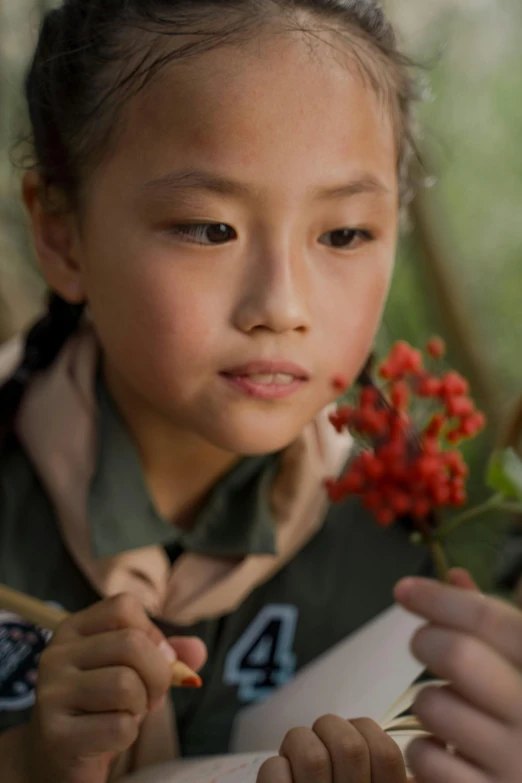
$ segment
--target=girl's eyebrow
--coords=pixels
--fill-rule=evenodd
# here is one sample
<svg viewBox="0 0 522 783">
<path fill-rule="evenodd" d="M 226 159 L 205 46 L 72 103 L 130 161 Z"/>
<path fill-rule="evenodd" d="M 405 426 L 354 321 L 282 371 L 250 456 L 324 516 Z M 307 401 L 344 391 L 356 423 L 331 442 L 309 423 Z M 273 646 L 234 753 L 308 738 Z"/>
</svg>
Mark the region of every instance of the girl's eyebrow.
<svg viewBox="0 0 522 783">
<path fill-rule="evenodd" d="M 261 192 L 259 188 L 237 180 L 201 169 L 191 168 L 169 173 L 146 183 L 143 187 L 144 195 L 167 196 L 173 196 L 188 191 L 205 191 L 231 197 L 242 198 L 261 198 Z M 331 187 L 314 189 L 311 194 L 312 199 L 335 200 L 365 193 L 388 194 L 392 192 L 382 181 L 371 174 L 363 172 L 347 183 Z"/>
</svg>

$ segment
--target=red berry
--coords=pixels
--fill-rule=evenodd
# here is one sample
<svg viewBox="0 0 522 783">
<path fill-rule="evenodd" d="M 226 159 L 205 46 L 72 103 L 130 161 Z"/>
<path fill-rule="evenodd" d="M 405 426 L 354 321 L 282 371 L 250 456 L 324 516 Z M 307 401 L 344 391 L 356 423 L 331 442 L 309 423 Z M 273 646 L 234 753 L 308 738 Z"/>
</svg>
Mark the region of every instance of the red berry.
<svg viewBox="0 0 522 783">
<path fill-rule="evenodd" d="M 457 429 L 452 430 L 446 434 L 446 439 L 449 443 L 453 444 L 457 444 L 461 442 L 462 438 L 462 434 L 460 428 L 455 428 Z"/>
<path fill-rule="evenodd" d="M 392 378 L 393 374 L 392 368 L 389 361 L 382 363 L 379 368 L 378 372 L 379 376 L 385 380 L 389 380 Z"/>
<path fill-rule="evenodd" d="M 457 476 L 450 480 L 449 484 L 451 491 L 461 490 L 465 489 L 466 482 L 465 477 Z"/>
<path fill-rule="evenodd" d="M 469 394 L 469 384 L 460 374 L 454 371 L 450 371 L 442 380 L 441 394 L 446 397 L 451 396 L 463 396 Z"/>
<path fill-rule="evenodd" d="M 345 429 L 345 423 L 342 419 L 338 414 L 334 413 L 329 416 L 329 420 L 339 434 Z"/>
<path fill-rule="evenodd" d="M 412 423 L 408 416 L 404 413 L 396 410 L 392 410 L 387 413 L 387 421 L 389 424 L 389 429 L 390 439 L 394 441 L 405 439 L 407 429 L 412 426 Z"/>
<path fill-rule="evenodd" d="M 342 432 L 345 427 L 350 427 L 354 418 L 355 412 L 350 406 L 345 405 L 338 408 L 334 413 L 330 414 L 329 419 L 338 432 Z"/>
<path fill-rule="evenodd" d="M 449 416 L 454 417 L 469 417 L 475 410 L 474 404 L 470 398 L 463 396 L 458 397 L 450 397 L 447 401 L 446 408 Z"/>
<path fill-rule="evenodd" d="M 394 407 L 399 410 L 404 410 L 408 407 L 410 395 L 410 390 L 408 385 L 402 381 L 398 381 L 393 384 L 391 392 L 391 401 Z"/>
<path fill-rule="evenodd" d="M 406 444 L 402 441 L 393 441 L 386 443 L 378 448 L 376 451 L 378 457 L 385 465 L 387 469 L 388 469 L 405 456 L 406 448 Z"/>
<path fill-rule="evenodd" d="M 394 343 L 391 349 L 389 358 L 393 361 L 401 364 L 409 358 L 411 353 L 414 350 L 406 341 L 402 340 Z"/>
<path fill-rule="evenodd" d="M 461 421 L 460 428 L 460 432 L 463 437 L 467 438 L 471 438 L 478 434 L 480 428 L 480 424 L 474 414 L 470 416 L 465 418 Z"/>
<path fill-rule="evenodd" d="M 381 493 L 375 489 L 370 491 L 366 492 L 363 498 L 363 505 L 370 511 L 375 512 L 382 509 L 382 500 Z"/>
<path fill-rule="evenodd" d="M 365 476 L 372 481 L 377 481 L 385 474 L 385 467 L 381 460 L 372 452 L 366 451 L 361 454 L 361 461 Z"/>
<path fill-rule="evenodd" d="M 379 393 L 377 389 L 371 386 L 366 386 L 361 390 L 360 397 L 360 406 L 363 407 L 373 408 L 377 404 L 379 400 Z"/>
<path fill-rule="evenodd" d="M 390 509 L 382 509 L 376 512 L 376 519 L 379 525 L 383 527 L 390 527 L 396 520 L 396 514 Z"/>
<path fill-rule="evenodd" d="M 339 483 L 330 479 L 325 482 L 325 487 L 330 498 L 332 502 L 340 502 L 344 497 L 344 493 Z"/>
<path fill-rule="evenodd" d="M 444 341 L 439 337 L 432 337 L 427 344 L 426 349 L 427 353 L 433 358 L 437 360 L 443 358 L 446 352 L 446 345 Z"/>
<path fill-rule="evenodd" d="M 446 485 L 441 484 L 433 488 L 432 493 L 432 497 L 437 506 L 442 506 L 446 505 L 450 502 L 451 494 L 450 488 Z"/>
<path fill-rule="evenodd" d="M 480 411 L 476 411 L 471 415 L 467 421 L 466 428 L 466 435 L 469 431 L 471 437 L 475 436 L 485 428 L 486 424 L 486 418 L 484 414 Z"/>
<path fill-rule="evenodd" d="M 439 444 L 437 438 L 430 435 L 424 437 L 423 444 L 423 449 L 424 453 L 430 456 L 436 456 L 440 454 Z"/>
<path fill-rule="evenodd" d="M 365 483 L 365 479 L 362 473 L 358 470 L 352 469 L 342 478 L 340 482 L 345 493 L 349 495 L 359 493 L 364 489 Z"/>
<path fill-rule="evenodd" d="M 432 509 L 430 502 L 427 499 L 421 498 L 414 500 L 411 512 L 414 518 L 421 520 L 428 516 Z"/>
<path fill-rule="evenodd" d="M 460 451 L 455 451 L 445 452 L 444 458 L 445 464 L 452 474 L 457 477 L 463 477 L 468 476 L 469 470 Z"/>
<path fill-rule="evenodd" d="M 422 355 L 403 340 L 395 343 L 390 352 L 388 359 L 381 368 L 381 376 L 393 380 L 398 380 L 403 377 L 405 373 L 414 373 L 419 372 L 422 368 Z"/>
<path fill-rule="evenodd" d="M 446 423 L 446 418 L 443 414 L 439 413 L 439 414 L 434 415 L 426 430 L 426 435 L 430 438 L 437 438 L 441 433 Z"/>
<path fill-rule="evenodd" d="M 426 479 L 438 473 L 440 468 L 440 460 L 435 456 L 431 456 L 424 454 L 416 461 L 416 468 L 418 476 L 422 479 Z"/>
<path fill-rule="evenodd" d="M 405 493 L 397 490 L 390 494 L 390 499 L 389 501 L 391 510 L 400 516 L 404 516 L 410 509 L 411 503 L 409 496 Z"/>
<path fill-rule="evenodd" d="M 378 411 L 372 408 L 364 407 L 359 410 L 356 415 L 354 425 L 355 429 L 362 434 L 367 434 L 371 436 L 381 435 L 386 432 L 387 417 L 384 411 Z"/>
<path fill-rule="evenodd" d="M 416 374 L 421 372 L 423 368 L 423 361 L 422 354 L 416 350 L 412 350 L 405 364 L 405 370 L 412 374 Z"/>
<path fill-rule="evenodd" d="M 476 426 L 477 424 L 478 431 L 481 431 L 486 427 L 487 421 L 486 417 L 484 413 L 480 411 L 477 411 L 474 415 Z"/>
<path fill-rule="evenodd" d="M 387 474 L 395 483 L 402 487 L 402 485 L 408 484 L 411 474 L 411 467 L 404 458 L 400 458 L 393 461 L 386 466 Z"/>
<path fill-rule="evenodd" d="M 427 376 L 422 378 L 416 388 L 416 392 L 419 397 L 426 398 L 434 398 L 440 396 L 442 385 L 440 380 L 431 376 Z"/>
<path fill-rule="evenodd" d="M 335 376 L 332 380 L 332 385 L 334 390 L 343 393 L 347 391 L 349 387 L 349 382 L 345 376 L 340 374 Z"/>
<path fill-rule="evenodd" d="M 452 505 L 456 506 L 460 506 L 465 505 L 467 499 L 467 495 L 464 489 L 453 489 L 450 494 L 450 501 Z"/>
</svg>

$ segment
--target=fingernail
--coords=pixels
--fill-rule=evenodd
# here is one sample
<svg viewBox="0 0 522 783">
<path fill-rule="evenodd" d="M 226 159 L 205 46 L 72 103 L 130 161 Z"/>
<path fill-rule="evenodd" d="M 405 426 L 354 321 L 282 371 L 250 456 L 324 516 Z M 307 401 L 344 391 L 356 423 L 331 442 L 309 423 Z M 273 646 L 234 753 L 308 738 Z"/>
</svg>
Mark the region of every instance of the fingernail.
<svg viewBox="0 0 522 783">
<path fill-rule="evenodd" d="M 175 652 L 171 646 L 167 641 L 163 641 L 159 646 L 160 651 L 164 654 L 170 664 L 177 660 L 177 656 Z"/>
</svg>

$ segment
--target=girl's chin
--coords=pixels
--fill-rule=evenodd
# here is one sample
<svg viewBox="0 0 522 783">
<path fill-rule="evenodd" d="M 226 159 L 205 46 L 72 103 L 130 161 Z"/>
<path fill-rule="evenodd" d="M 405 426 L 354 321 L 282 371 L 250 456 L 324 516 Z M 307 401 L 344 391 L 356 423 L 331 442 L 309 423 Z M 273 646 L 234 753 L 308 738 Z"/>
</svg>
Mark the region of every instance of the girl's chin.
<svg viewBox="0 0 522 783">
<path fill-rule="evenodd" d="M 215 432 L 211 434 L 210 439 L 217 446 L 226 451 L 243 456 L 257 456 L 275 453 L 283 450 L 298 438 L 303 429 L 303 425 L 296 427 L 261 428 L 257 427 L 242 428 L 230 426 L 225 432 Z"/>
</svg>

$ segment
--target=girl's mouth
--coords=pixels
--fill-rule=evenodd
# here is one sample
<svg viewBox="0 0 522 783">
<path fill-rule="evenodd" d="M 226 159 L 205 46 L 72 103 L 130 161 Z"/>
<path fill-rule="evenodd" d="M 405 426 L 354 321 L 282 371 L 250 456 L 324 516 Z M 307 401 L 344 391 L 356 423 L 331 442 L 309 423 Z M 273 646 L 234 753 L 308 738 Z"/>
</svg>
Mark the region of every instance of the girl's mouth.
<svg viewBox="0 0 522 783">
<path fill-rule="evenodd" d="M 310 379 L 309 374 L 302 368 L 290 362 L 274 360 L 276 361 L 258 361 L 235 367 L 219 374 L 227 383 L 237 391 L 251 397 L 268 400 L 285 398 L 294 394 L 302 388 Z"/>
</svg>

